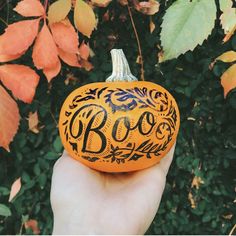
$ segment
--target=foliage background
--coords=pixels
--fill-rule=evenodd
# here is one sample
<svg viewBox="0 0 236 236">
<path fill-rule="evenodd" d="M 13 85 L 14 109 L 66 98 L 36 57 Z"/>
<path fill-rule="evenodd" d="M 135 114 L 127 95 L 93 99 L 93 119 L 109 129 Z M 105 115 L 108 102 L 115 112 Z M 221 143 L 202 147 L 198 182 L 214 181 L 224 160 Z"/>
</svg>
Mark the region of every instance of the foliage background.
<svg viewBox="0 0 236 236">
<path fill-rule="evenodd" d="M 156 27 L 153 33 L 149 33 L 149 17 L 137 12 L 134 13 L 134 18 L 140 38 L 144 58 L 145 76 L 146 80 L 155 82 L 162 85 L 173 94 L 179 105 L 181 116 L 181 126 L 175 153 L 175 157 L 168 175 L 166 189 L 158 212 L 147 234 L 228 234 L 236 222 L 235 214 L 236 210 L 235 192 L 236 180 L 235 168 L 236 162 L 236 92 L 232 90 L 225 100 L 219 78 L 230 65 L 218 61 L 212 70 L 209 69 L 211 62 L 219 55 L 227 50 L 236 50 L 236 34 L 227 44 L 221 44 L 224 34 L 218 21 L 211 35 L 202 45 L 180 57 L 162 64 L 157 64 L 158 46 L 160 42 L 160 27 L 165 9 L 174 1 L 167 1 L 161 0 L 161 10 L 153 17 Z M 0 217 L 0 234 L 31 234 L 32 230 L 24 228 L 24 222 L 28 219 L 34 219 L 38 221 L 41 234 L 48 234 L 52 233 L 53 217 L 50 205 L 50 185 L 53 165 L 62 152 L 61 142 L 58 136 L 57 123 L 59 112 L 63 101 L 70 92 L 81 85 L 98 81 L 103 81 L 111 73 L 111 60 L 109 52 L 111 48 L 123 48 L 129 62 L 133 74 L 139 75 L 140 68 L 136 61 L 138 53 L 136 41 L 126 8 L 113 1 L 108 7 L 114 15 L 113 21 L 103 21 L 103 16 L 107 9 L 97 8 L 96 12 L 100 23 L 89 41 L 95 55 L 91 60 L 94 66 L 93 70 L 89 72 L 72 68 L 64 65 L 60 74 L 49 86 L 44 76 L 40 74 L 41 78 L 34 101 L 29 105 L 19 102 L 20 112 L 22 118 L 19 130 L 10 147 L 10 154 L 0 147 L 0 203 L 6 205 L 11 209 L 12 215 L 8 217 Z M 4 0 L 0 5 L 0 17 L 10 23 L 14 22 L 19 18 L 12 10 L 18 1 L 12 1 L 7 5 Z M 38 111 L 40 123 L 43 127 L 37 135 L 29 131 L 27 118 L 30 112 Z M 12 184 L 18 177 L 22 177 L 22 189 L 13 202 L 8 203 L 9 193 Z M 32 66 L 32 60 L 29 53 L 22 58 L 20 62 Z M 4 23 L 0 20 L 0 34 L 5 28 Z M 67 78 L 74 78 L 68 85 L 64 84 Z"/>
</svg>

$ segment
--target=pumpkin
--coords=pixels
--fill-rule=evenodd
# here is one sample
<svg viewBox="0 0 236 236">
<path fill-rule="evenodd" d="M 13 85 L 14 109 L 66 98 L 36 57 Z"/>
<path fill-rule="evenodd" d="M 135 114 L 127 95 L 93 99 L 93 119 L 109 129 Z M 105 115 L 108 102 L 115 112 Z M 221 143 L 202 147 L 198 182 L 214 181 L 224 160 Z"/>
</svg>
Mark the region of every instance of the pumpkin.
<svg viewBox="0 0 236 236">
<path fill-rule="evenodd" d="M 106 82 L 94 83 L 88 84 L 73 91 L 66 99 L 61 109 L 59 121 L 59 130 L 61 139 L 64 146 L 71 157 L 94 169 L 105 172 L 125 172 L 138 170 L 146 168 L 158 163 L 168 152 L 175 142 L 179 128 L 180 122 L 180 117 L 177 103 L 169 92 L 161 86 L 151 82 L 139 81 L 131 74 L 128 63 L 122 50 L 114 48 L 111 52 L 113 65 L 113 71 L 111 76 L 107 78 Z"/>
</svg>

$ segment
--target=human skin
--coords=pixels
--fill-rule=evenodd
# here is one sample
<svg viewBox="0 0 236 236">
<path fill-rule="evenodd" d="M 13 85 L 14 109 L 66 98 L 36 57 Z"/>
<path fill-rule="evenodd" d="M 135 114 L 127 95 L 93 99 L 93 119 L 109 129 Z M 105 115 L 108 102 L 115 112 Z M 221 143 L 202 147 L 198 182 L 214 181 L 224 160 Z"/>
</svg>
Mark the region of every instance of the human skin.
<svg viewBox="0 0 236 236">
<path fill-rule="evenodd" d="M 53 234 L 144 234 L 147 230 L 154 218 L 158 209 L 164 189 L 166 181 L 166 176 L 173 158 L 175 144 L 160 163 L 144 170 L 132 172 L 115 174 L 99 172 L 89 168 L 77 161 L 73 159 L 65 152 L 56 163 L 53 171 L 51 193 L 51 204 L 54 216 L 54 221 Z"/>
</svg>

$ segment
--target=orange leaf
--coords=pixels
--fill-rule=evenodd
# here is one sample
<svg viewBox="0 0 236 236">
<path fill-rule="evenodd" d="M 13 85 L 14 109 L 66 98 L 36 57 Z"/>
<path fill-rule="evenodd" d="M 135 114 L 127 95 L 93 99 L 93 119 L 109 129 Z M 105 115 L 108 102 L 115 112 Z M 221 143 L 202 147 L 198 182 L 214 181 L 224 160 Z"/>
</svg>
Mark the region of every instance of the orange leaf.
<svg viewBox="0 0 236 236">
<path fill-rule="evenodd" d="M 35 220 L 31 219 L 29 220 L 24 223 L 25 229 L 26 229 L 30 228 L 33 232 L 33 233 L 37 235 L 40 234 L 40 230 L 38 226 L 38 222 Z"/>
<path fill-rule="evenodd" d="M 4 34 L 0 36 L 0 54 L 13 55 L 24 52 L 25 51 L 30 47 L 38 33 L 39 19 L 35 19 L 33 20 L 26 20 L 11 24 L 6 29 Z"/>
<path fill-rule="evenodd" d="M 224 44 L 225 43 L 230 40 L 230 39 L 233 35 L 236 30 L 236 24 L 233 29 L 226 34 L 223 40 Z"/>
<path fill-rule="evenodd" d="M 78 55 L 73 53 L 69 53 L 64 51 L 60 49 L 58 49 L 59 55 L 62 60 L 67 64 L 74 67 L 81 67 L 81 66 L 78 59 Z"/>
<path fill-rule="evenodd" d="M 91 1 L 95 6 L 102 7 L 107 7 L 112 0 L 91 0 Z"/>
<path fill-rule="evenodd" d="M 59 22 L 65 19 L 69 12 L 71 8 L 71 0 L 57 0 L 57 1 L 50 5 L 48 12 L 48 19 L 50 24 L 54 23 Z"/>
<path fill-rule="evenodd" d="M 39 133 L 39 129 L 38 125 L 39 121 L 38 119 L 38 115 L 37 111 L 33 113 L 31 112 L 29 113 L 28 122 L 29 130 L 36 134 Z"/>
<path fill-rule="evenodd" d="M 21 52 L 23 53 L 14 54 L 16 55 L 11 55 L 1 54 L 0 57 L 0 62 L 6 62 L 14 60 L 19 58 L 26 52 Z"/>
<path fill-rule="evenodd" d="M 90 36 L 93 30 L 95 29 L 96 25 L 96 20 L 95 15 L 93 10 L 87 3 L 82 0 L 77 0 L 76 3 L 74 11 L 74 22 L 76 27 L 81 33 L 90 38 Z"/>
<path fill-rule="evenodd" d="M 43 73 L 44 73 L 49 83 L 54 77 L 56 77 L 57 76 L 61 69 L 61 63 L 59 59 L 57 63 L 57 65 L 56 63 L 53 67 L 49 68 L 45 68 L 43 69 Z"/>
<path fill-rule="evenodd" d="M 80 55 L 82 59 L 87 60 L 89 56 L 90 52 L 89 46 L 83 42 L 80 46 L 79 49 L 79 55 Z"/>
<path fill-rule="evenodd" d="M 72 53 L 77 53 L 78 51 L 78 44 L 79 46 L 78 39 L 78 35 L 75 30 L 73 26 L 71 24 L 69 20 L 64 23 L 65 22 L 60 22 L 52 24 L 50 27 L 53 37 L 58 47 L 67 52 Z"/>
<path fill-rule="evenodd" d="M 83 59 L 81 59 L 81 66 L 87 71 L 89 71 L 93 69 L 93 65 L 88 61 Z"/>
<path fill-rule="evenodd" d="M 14 96 L 19 99 L 25 102 L 26 103 L 31 103 L 35 94 L 35 91 L 39 81 L 39 77 L 36 73 L 35 71 L 28 67 L 23 65 L 11 64 L 7 64 L 0 66 L 0 79 L 5 86 L 10 90 L 11 90 Z"/>
<path fill-rule="evenodd" d="M 0 139 L 0 145 L 8 151 L 10 151 L 9 148 L 9 143 L 11 142 L 17 131 L 19 124 L 20 117 L 18 107 L 16 103 L 1 85 L 0 86 L 0 128 L 1 132 Z"/>
<path fill-rule="evenodd" d="M 41 16 L 45 14 L 45 10 L 43 6 L 39 0 L 21 0 L 14 9 L 16 12 L 25 17 L 34 17 Z"/>
<path fill-rule="evenodd" d="M 215 59 L 218 60 L 219 60 L 227 63 L 236 61 L 236 52 L 231 50 L 232 51 L 228 51 L 224 53 Z"/>
<path fill-rule="evenodd" d="M 32 56 L 34 64 L 35 65 L 37 69 L 50 68 L 55 66 L 58 62 L 58 54 L 56 45 L 50 32 L 45 22 L 42 28 L 42 29 L 38 35 L 34 46 Z"/>
<path fill-rule="evenodd" d="M 221 85 L 223 86 L 224 90 L 224 97 L 226 97 L 229 91 L 230 91 L 235 88 L 236 88 L 236 64 L 233 65 L 227 69 L 221 77 Z"/>
<path fill-rule="evenodd" d="M 8 201 L 11 202 L 12 200 L 17 194 L 20 190 L 21 188 L 21 178 L 17 178 L 19 179 L 15 180 L 11 187 L 11 189 L 9 199 Z"/>
</svg>

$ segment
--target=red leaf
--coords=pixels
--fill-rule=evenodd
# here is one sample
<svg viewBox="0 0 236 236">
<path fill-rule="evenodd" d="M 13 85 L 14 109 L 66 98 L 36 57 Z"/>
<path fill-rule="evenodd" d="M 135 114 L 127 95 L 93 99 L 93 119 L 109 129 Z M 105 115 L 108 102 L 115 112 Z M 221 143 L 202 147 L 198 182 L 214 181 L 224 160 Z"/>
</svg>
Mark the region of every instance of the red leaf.
<svg viewBox="0 0 236 236">
<path fill-rule="evenodd" d="M 11 202 L 12 200 L 17 194 L 20 190 L 21 188 L 21 178 L 17 178 L 19 179 L 15 180 L 11 187 L 11 189 L 9 199 L 8 201 Z"/>
<path fill-rule="evenodd" d="M 0 79 L 5 86 L 10 90 L 11 90 L 14 96 L 23 101 L 27 103 L 31 103 L 33 98 L 35 94 L 35 90 L 37 86 L 39 81 L 39 77 L 36 73 L 35 71 L 28 67 L 23 65 L 11 64 L 8 64 L 0 66 Z"/>
<path fill-rule="evenodd" d="M 14 54 L 16 55 L 11 55 L 1 54 L 0 57 L 0 62 L 6 62 L 14 60 L 19 58 L 26 52 L 21 52 L 23 53 Z"/>
<path fill-rule="evenodd" d="M 0 36 L 0 54 L 9 55 L 15 55 L 19 53 L 21 53 L 25 51 L 30 47 L 38 33 L 39 19 L 35 19 L 33 20 L 26 20 L 11 24 L 7 27 L 4 34 Z"/>
<path fill-rule="evenodd" d="M 72 53 L 77 53 L 78 51 L 78 44 L 79 46 L 78 39 L 78 35 L 75 30 L 73 26 L 71 24 L 69 20 L 65 21 L 52 24 L 50 27 L 53 37 L 55 41 L 59 48 L 60 48 L 64 51 Z"/>
<path fill-rule="evenodd" d="M 80 46 L 79 49 L 79 55 L 80 55 L 82 59 L 87 60 L 89 56 L 90 50 L 88 45 L 83 42 Z"/>
<path fill-rule="evenodd" d="M 54 67 L 49 68 L 45 68 L 43 69 L 43 73 L 44 73 L 49 83 L 54 77 L 56 77 L 57 76 L 61 69 L 61 63 L 59 59 L 57 63 Z"/>
<path fill-rule="evenodd" d="M 32 56 L 34 64 L 35 65 L 37 69 L 51 68 L 55 66 L 58 62 L 59 58 L 58 57 L 57 47 L 49 30 L 47 25 L 44 22 L 44 24 L 41 31 L 38 35 L 33 49 L 33 53 Z"/>
<path fill-rule="evenodd" d="M 0 86 L 0 128 L 1 132 L 0 139 L 0 145 L 8 151 L 10 151 L 9 148 L 9 144 L 13 139 L 17 131 L 19 124 L 20 117 L 18 107 L 16 103 L 1 85 Z"/>
<path fill-rule="evenodd" d="M 62 60 L 67 64 L 74 67 L 81 67 L 81 66 L 78 59 L 78 55 L 76 54 L 66 52 L 60 49 L 58 49 L 59 55 Z"/>
<path fill-rule="evenodd" d="M 43 6 L 39 0 L 21 0 L 14 9 L 16 12 L 25 17 L 34 17 L 41 16 L 45 14 L 45 10 Z"/>
<path fill-rule="evenodd" d="M 33 232 L 33 233 L 37 235 L 40 234 L 40 230 L 38 226 L 38 222 L 35 220 L 31 219 L 29 220 L 24 223 L 25 229 L 26 229 L 30 228 Z"/>
</svg>

